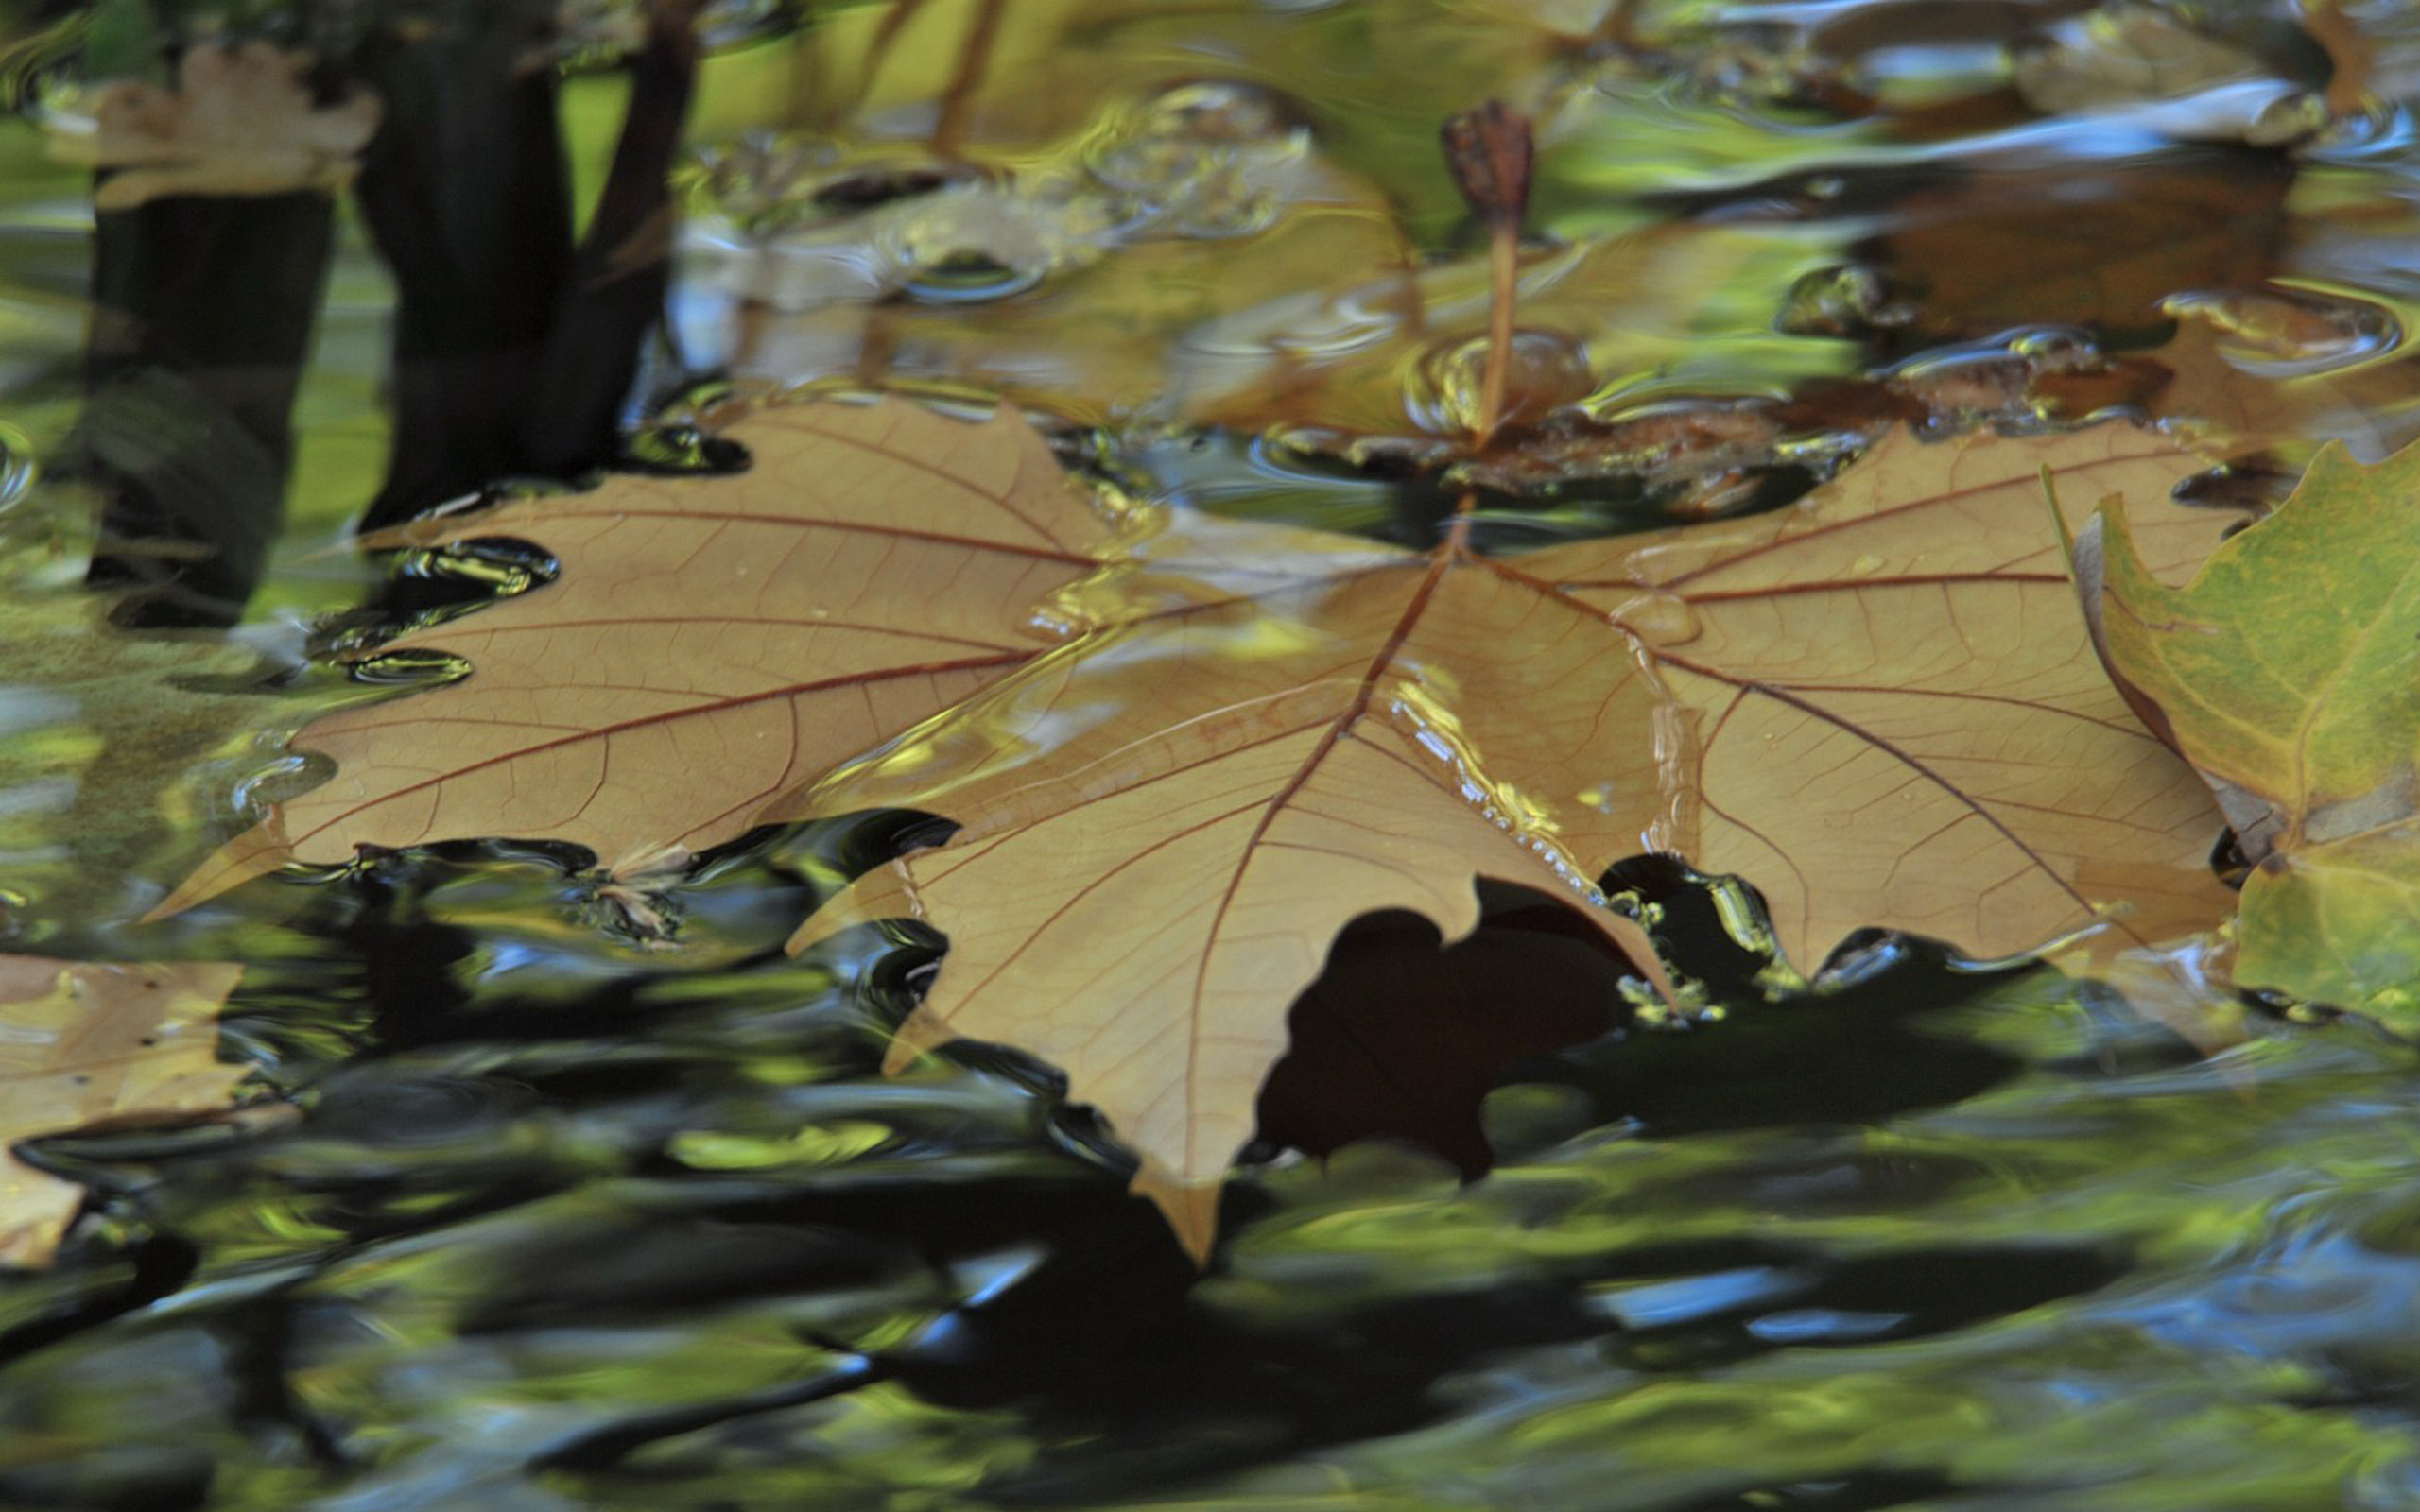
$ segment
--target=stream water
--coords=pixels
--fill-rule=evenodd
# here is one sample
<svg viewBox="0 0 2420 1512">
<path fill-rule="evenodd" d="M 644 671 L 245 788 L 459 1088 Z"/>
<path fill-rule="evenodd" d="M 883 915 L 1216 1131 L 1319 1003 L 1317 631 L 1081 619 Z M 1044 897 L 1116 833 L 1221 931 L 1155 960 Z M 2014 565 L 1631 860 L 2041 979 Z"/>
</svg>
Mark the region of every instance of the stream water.
<svg viewBox="0 0 2420 1512">
<path fill-rule="evenodd" d="M 882 1040 L 934 953 L 854 938 L 793 962 L 780 945 L 818 897 L 896 836 L 883 818 L 752 837 L 681 890 L 678 945 L 653 950 L 545 849 L 486 844 L 256 885 L 162 926 L 130 922 L 276 786 L 312 775 L 281 744 L 311 713 L 381 691 L 303 659 L 311 621 L 357 603 L 380 570 L 332 548 L 379 485 L 389 282 L 348 218 L 302 391 L 289 520 L 244 627 L 106 641 L 79 590 L 92 497 L 59 457 L 78 412 L 92 221 L 89 178 L 43 155 L 70 42 L 30 24 L 0 57 L 17 110 L 0 138 L 0 949 L 67 956 L 245 962 L 224 1035 L 268 1109 L 243 1120 L 43 1140 L 35 1156 L 95 1194 L 57 1266 L 0 1277 L 0 1507 L 381 1512 L 1050 1507 L 1613 1512 L 2420 1508 L 2420 1057 L 2386 1026 L 2246 1002 L 2197 976 L 2189 951 L 2096 983 L 1886 941 L 1821 991 L 1768 992 L 1726 926 L 1739 897 L 1637 868 L 1715 1007 L 1520 1061 L 1479 1111 L 1495 1169 L 1468 1183 L 1435 1155 L 1371 1140 L 1317 1160 L 1270 1148 L 1231 1186 L 1218 1263 L 1198 1275 L 1043 1069 L 980 1048 L 885 1079 Z M 2258 483 L 2334 438 L 2373 457 L 2420 433 L 2403 335 L 2420 304 L 2420 20 L 2399 4 L 2349 4 L 2350 43 L 2289 5 L 1672 4 L 1221 0 L 1185 6 L 1018 0 L 986 53 L 966 48 L 982 4 L 913 7 L 830 7 L 805 30 L 733 23 L 705 66 L 662 380 L 908 382 L 1018 397 L 1136 490 L 1228 512 L 1411 539 L 1435 523 L 1435 449 L 1471 402 L 1465 326 L 1481 247 L 1433 146 L 1446 112 L 1500 94 L 1539 120 L 1526 381 L 1606 421 L 1702 425 L 1886 373 L 2009 421 L 2011 364 L 2157 359 L 2197 308 L 2237 324 Z M 1484 535 L 1501 549 L 1786 499 L 1852 445 L 1841 422 L 1795 418 L 1737 466 L 1661 467 L 1642 429 L 1612 461 L 1495 488 Z M 566 89 L 575 180 L 592 193 L 611 151 L 622 86 L 599 73 Z"/>
</svg>

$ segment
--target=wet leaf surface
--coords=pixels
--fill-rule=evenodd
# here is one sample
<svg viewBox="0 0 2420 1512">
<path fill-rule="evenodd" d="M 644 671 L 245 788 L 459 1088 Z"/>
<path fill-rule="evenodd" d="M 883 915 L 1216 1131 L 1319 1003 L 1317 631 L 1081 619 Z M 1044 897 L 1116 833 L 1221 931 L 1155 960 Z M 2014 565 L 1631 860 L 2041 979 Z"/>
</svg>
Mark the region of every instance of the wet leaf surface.
<svg viewBox="0 0 2420 1512">
<path fill-rule="evenodd" d="M 2369 302 L 2274 288 L 2170 298 L 2165 304 L 2177 318 L 2176 335 L 2140 360 L 2165 368 L 2169 378 L 2146 397 L 2146 408 L 2199 434 L 2226 455 L 2262 459 L 2308 451 L 2312 435 L 2342 439 L 2363 461 L 2380 460 L 2413 432 L 2411 381 L 2393 353 L 2400 345 L 2400 323 L 2392 311 Z"/>
<path fill-rule="evenodd" d="M 2100 677 L 2071 604 L 2052 523 L 2029 498 L 2045 472 L 2084 495 L 2150 495 L 2144 528 L 2170 575 L 2200 560 L 2230 520 L 2162 499 L 2199 461 L 2132 427 L 1925 445 L 1903 434 L 1798 507 L 1764 517 L 1502 558 L 1473 555 L 1460 530 L 1426 554 L 1280 527 L 1139 513 L 1114 535 L 1012 415 L 976 427 L 892 403 L 777 407 L 741 425 L 760 471 L 741 478 L 614 482 L 579 504 L 420 528 L 424 545 L 524 529 L 566 562 L 566 583 L 390 643 L 381 654 L 458 657 L 469 674 L 451 687 L 318 722 L 297 743 L 339 761 L 331 783 L 270 815 L 160 905 L 168 914 L 278 866 L 480 836 L 558 840 L 587 848 L 618 882 L 671 870 L 754 825 L 879 809 L 925 810 L 958 826 L 946 842 L 864 875 L 799 933 L 798 949 L 859 921 L 919 918 L 950 937 L 939 981 L 900 1032 L 908 1046 L 966 1037 L 1036 1053 L 1107 1118 L 1192 1248 L 1208 1249 L 1216 1188 L 1251 1132 L 1254 1100 L 1333 936 L 1361 913 L 1408 908 L 1457 941 L 1477 927 L 1481 877 L 1556 892 L 1660 981 L 1639 927 L 1605 907 L 1592 879 L 1639 849 L 1672 850 L 1764 888 L 1784 954 L 1806 965 L 1860 926 L 1913 930 L 1986 957 L 2037 948 L 2115 906 L 2137 942 L 2216 922 L 2226 897 L 2203 866 L 2215 827 L 2196 780 L 2136 726 Z M 815 577 L 771 570 L 809 548 L 826 555 Z"/>
<path fill-rule="evenodd" d="M 475 671 L 435 713 L 377 706 L 316 723 L 303 746 L 343 762 L 346 777 L 281 810 L 222 852 L 156 910 L 171 913 L 293 860 L 342 864 L 366 846 L 389 850 L 451 838 L 550 838 L 583 847 L 619 877 L 680 869 L 691 855 L 742 834 L 770 799 L 962 699 L 1042 652 L 1055 638 L 1034 619 L 1040 602 L 1097 565 L 1091 550 L 1114 540 L 1111 524 L 1062 473 L 1036 435 L 1009 413 L 981 429 L 896 404 L 778 408 L 731 433 L 752 451 L 752 472 L 729 480 L 622 478 L 577 500 L 550 499 L 402 529 L 389 541 L 424 548 L 519 534 L 585 563 L 573 583 L 384 643 L 376 662 L 443 676 Z"/>
</svg>

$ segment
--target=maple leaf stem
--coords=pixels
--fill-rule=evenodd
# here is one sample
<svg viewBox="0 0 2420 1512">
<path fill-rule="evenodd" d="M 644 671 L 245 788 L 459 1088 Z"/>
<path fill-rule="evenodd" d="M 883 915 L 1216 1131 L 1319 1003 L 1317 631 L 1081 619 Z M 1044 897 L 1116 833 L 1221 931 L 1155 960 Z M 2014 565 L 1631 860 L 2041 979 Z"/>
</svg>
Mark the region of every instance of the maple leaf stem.
<svg viewBox="0 0 2420 1512">
<path fill-rule="evenodd" d="M 1443 544 L 1444 555 L 1450 558 L 1470 556 L 1471 523 L 1475 513 L 1477 502 L 1477 490 L 1465 490 L 1458 500 Z"/>
<path fill-rule="evenodd" d="M 1505 412 L 1518 286 L 1520 226 L 1516 220 L 1499 219 L 1491 226 L 1491 291 L 1487 353 L 1482 377 L 1480 423 L 1473 446 L 1481 452 L 1489 448 Z"/>
<path fill-rule="evenodd" d="M 1473 438 L 1474 450 L 1485 451 L 1502 421 L 1509 377 L 1522 224 L 1526 217 L 1533 150 L 1530 120 L 1497 100 L 1450 116 L 1440 132 L 1445 157 L 1461 193 L 1490 232 L 1491 272 L 1488 343 L 1481 387 L 1481 411 Z"/>
</svg>

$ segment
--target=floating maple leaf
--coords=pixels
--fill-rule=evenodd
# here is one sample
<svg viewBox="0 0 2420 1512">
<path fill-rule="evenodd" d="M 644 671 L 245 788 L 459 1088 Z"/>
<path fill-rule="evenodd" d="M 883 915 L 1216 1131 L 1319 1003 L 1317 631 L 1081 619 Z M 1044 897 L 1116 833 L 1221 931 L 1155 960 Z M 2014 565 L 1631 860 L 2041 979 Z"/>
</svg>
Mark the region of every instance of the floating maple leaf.
<svg viewBox="0 0 2420 1512">
<path fill-rule="evenodd" d="M 95 203 L 101 210 L 126 209 L 173 195 L 247 196 L 342 188 L 354 175 L 354 158 L 367 143 L 381 117 L 378 102 L 357 92 L 332 105 L 316 106 L 305 79 L 313 60 L 258 41 L 232 48 L 205 41 L 183 52 L 173 91 L 131 79 L 98 85 L 89 120 L 53 126 L 50 151 L 60 160 L 117 172 L 98 185 Z"/>
<path fill-rule="evenodd" d="M 240 967 L 222 964 L 101 965 L 0 954 L 0 1264 L 34 1266 L 48 1262 L 81 1199 L 80 1188 L 25 1163 L 4 1148 L 21 1140 L 126 1120 L 193 1115 L 223 1108 L 247 1068 L 216 1062 L 214 1017 L 240 974 Z"/>
<path fill-rule="evenodd" d="M 282 864 L 476 835 L 568 839 L 626 869 L 735 836 L 752 825 L 888 805 L 923 807 L 960 825 L 950 842 L 864 876 L 801 931 L 801 944 L 863 919 L 921 913 L 949 936 L 950 955 L 906 1040 L 964 1035 L 1017 1044 L 1058 1063 L 1144 1159 L 1143 1181 L 1198 1249 L 1208 1242 L 1208 1197 L 1250 1127 L 1255 1088 L 1284 1047 L 1286 1013 L 1347 920 L 1387 907 L 1424 915 L 1451 941 L 1474 927 L 1479 877 L 1555 891 L 1652 973 L 1637 926 L 1601 905 L 1593 879 L 1622 855 L 1666 848 L 1764 886 L 1784 948 L 1803 960 L 1860 925 L 1918 930 L 1987 955 L 2032 948 L 2118 901 L 2137 910 L 2119 926 L 2144 939 L 2215 919 L 2226 899 L 2201 863 L 2218 823 L 2195 777 L 2137 726 L 2096 665 L 2037 488 L 2046 467 L 2077 497 L 2147 498 L 2142 539 L 2163 569 L 2200 560 L 2229 520 L 2164 502 L 2196 460 L 2135 428 L 1926 446 L 1900 433 L 1839 481 L 1780 514 L 1494 559 L 1452 541 L 1423 554 L 1314 532 L 1152 510 L 1112 521 L 1088 505 L 1013 416 L 973 426 L 890 402 L 773 407 L 735 426 L 758 466 L 736 479 L 617 479 L 590 495 L 418 527 L 424 544 L 523 535 L 564 558 L 562 583 L 394 644 L 469 660 L 471 677 L 407 701 L 320 720 L 297 743 L 337 758 L 338 776 L 239 838 L 162 906 L 179 908 Z"/>
<path fill-rule="evenodd" d="M 1896 435 L 1859 469 L 1790 511 L 1731 524 L 1567 546 L 1507 560 L 1448 547 L 1410 554 L 1308 535 L 1198 562 L 1173 539 L 1093 614 L 1091 632 L 884 755 L 767 809 L 766 818 L 797 818 L 884 804 L 930 810 L 960 823 L 950 842 L 864 876 L 801 931 L 802 946 L 863 919 L 923 916 L 949 936 L 952 954 L 903 1039 L 927 1044 L 958 1036 L 1023 1045 L 1057 1064 L 1145 1158 L 1142 1179 L 1193 1243 L 1206 1243 L 1206 1196 L 1249 1132 L 1254 1088 L 1284 1047 L 1286 1005 L 1318 974 L 1325 943 L 1353 916 L 1385 906 L 1425 914 L 1452 940 L 1477 922 L 1469 878 L 1493 877 L 1593 898 L 1592 879 L 1616 858 L 1667 849 L 1764 886 L 1783 948 L 1802 960 L 1863 924 L 1907 928 L 1990 955 L 2033 948 L 2120 900 L 2136 910 L 2120 927 L 2142 940 L 2216 920 L 2226 897 L 2203 865 L 2217 821 L 2191 774 L 2136 725 L 2093 663 L 2049 522 L 2030 500 L 2043 467 L 2090 491 L 2161 495 L 2196 464 L 2146 432 L 2111 427 L 2051 440 L 1996 438 L 1933 448 Z M 2155 530 L 2169 565 L 2197 560 L 2227 519 L 2168 505 Z"/>
<path fill-rule="evenodd" d="M 2315 458 L 2297 491 L 2276 513 L 2226 543 L 2186 589 L 2164 587 L 2143 567 L 2131 507 L 2096 518 L 2078 538 L 2079 583 L 2094 609 L 2109 665 L 2180 751 L 2205 774 L 2252 866 L 2242 892 L 2236 977 L 2243 984 L 2349 1007 L 2409 1010 L 2420 967 L 2420 705 L 2412 691 L 2420 659 L 2420 537 L 2409 501 L 2420 488 L 2420 451 L 2410 450 L 2367 470 L 2334 444 Z"/>
</svg>

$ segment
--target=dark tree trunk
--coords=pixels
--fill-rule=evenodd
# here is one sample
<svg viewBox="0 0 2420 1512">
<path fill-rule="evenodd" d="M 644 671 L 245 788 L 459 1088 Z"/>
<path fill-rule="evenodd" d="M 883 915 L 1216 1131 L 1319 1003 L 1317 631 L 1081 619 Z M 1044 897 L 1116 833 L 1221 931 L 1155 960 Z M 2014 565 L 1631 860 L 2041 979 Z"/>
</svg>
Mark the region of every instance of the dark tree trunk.
<svg viewBox="0 0 2420 1512">
<path fill-rule="evenodd" d="M 131 626 L 232 625 L 258 581 L 281 524 L 294 450 L 290 417 L 325 284 L 332 234 L 332 206 L 323 194 L 299 193 L 247 198 L 174 197 L 97 216 L 87 368 L 87 405 L 79 435 L 82 461 L 102 492 L 101 538 L 87 580 L 95 587 L 130 592 L 114 617 Z"/>
<path fill-rule="evenodd" d="M 699 51 L 686 0 L 653 7 L 648 43 L 634 59 L 632 94 L 614 163 L 590 228 L 576 249 L 553 74 L 526 64 L 508 27 L 444 43 L 388 42 L 364 60 L 363 75 L 388 102 L 389 116 L 368 152 L 356 191 L 367 221 L 399 284 L 394 351 L 395 439 L 389 478 L 361 524 L 374 529 L 510 475 L 564 475 L 611 461 L 648 335 L 663 318 L 674 216 L 667 180 L 695 82 Z"/>
<path fill-rule="evenodd" d="M 360 73 L 387 103 L 385 119 L 365 154 L 356 193 L 361 211 L 397 282 L 392 372 L 393 449 L 387 481 L 362 524 L 383 525 L 528 467 L 522 435 L 560 298 L 572 267 L 569 195 L 552 73 L 519 69 L 512 38 L 483 31 L 454 43 L 380 42 L 363 58 Z"/>
<path fill-rule="evenodd" d="M 649 334 L 663 318 L 676 216 L 668 182 L 695 84 L 700 50 L 685 5 L 658 5 L 651 17 L 648 43 L 632 60 L 632 85 L 625 121 L 606 183 L 559 301 L 543 372 L 525 434 L 532 470 L 558 474 L 603 462 L 615 451 L 622 411 L 631 394 Z"/>
</svg>

